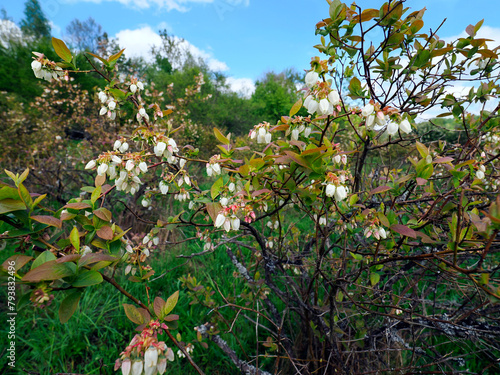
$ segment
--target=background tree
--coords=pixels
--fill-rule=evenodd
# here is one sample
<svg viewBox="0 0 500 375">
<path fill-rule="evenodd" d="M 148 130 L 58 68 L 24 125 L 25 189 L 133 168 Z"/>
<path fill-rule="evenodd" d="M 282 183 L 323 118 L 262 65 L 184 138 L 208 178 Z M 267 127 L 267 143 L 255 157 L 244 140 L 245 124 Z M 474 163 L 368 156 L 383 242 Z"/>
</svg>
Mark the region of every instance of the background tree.
<svg viewBox="0 0 500 375">
<path fill-rule="evenodd" d="M 72 20 L 66 28 L 67 37 L 71 46 L 79 51 L 97 51 L 97 49 L 104 37 L 104 33 L 100 24 L 98 24 L 91 16 L 87 20 L 83 21 L 76 19 Z"/>
<path fill-rule="evenodd" d="M 51 35 L 51 28 L 48 20 L 42 10 L 40 4 L 38 0 L 27 0 L 25 4 L 25 8 L 24 12 L 25 18 L 21 22 L 21 29 L 25 34 L 33 36 L 36 38 L 49 38 Z"/>
</svg>

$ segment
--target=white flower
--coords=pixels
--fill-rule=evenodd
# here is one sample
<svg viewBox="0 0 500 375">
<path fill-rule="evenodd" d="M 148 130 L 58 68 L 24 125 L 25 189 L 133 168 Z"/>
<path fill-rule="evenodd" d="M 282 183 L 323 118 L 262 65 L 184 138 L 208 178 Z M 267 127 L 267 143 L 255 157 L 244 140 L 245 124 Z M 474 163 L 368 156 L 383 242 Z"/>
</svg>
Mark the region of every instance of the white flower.
<svg viewBox="0 0 500 375">
<path fill-rule="evenodd" d="M 144 162 L 140 162 L 138 166 L 141 171 L 141 172 L 146 173 L 148 168 L 147 164 Z"/>
<path fill-rule="evenodd" d="M 238 230 L 240 226 L 240 219 L 238 217 L 234 216 L 232 216 L 231 219 L 231 226 L 233 230 Z"/>
<path fill-rule="evenodd" d="M 36 72 L 40 71 L 42 69 L 42 65 L 41 62 L 37 61 L 38 60 L 34 60 L 33 62 L 32 60 L 31 66 L 33 71 Z"/>
<path fill-rule="evenodd" d="M 361 112 L 362 116 L 366 117 L 372 114 L 374 110 L 374 106 L 371 104 L 369 103 L 365 105 Z"/>
<path fill-rule="evenodd" d="M 476 178 L 480 179 L 480 180 L 484 179 L 485 175 L 484 171 L 480 170 L 479 169 L 476 173 Z"/>
<path fill-rule="evenodd" d="M 147 244 L 150 240 L 150 239 L 149 235 L 146 235 L 143 239 L 142 243 L 145 244 Z"/>
<path fill-rule="evenodd" d="M 255 139 L 257 136 L 257 132 L 255 130 L 251 130 L 250 135 L 249 133 L 250 139 L 254 140 L 252 139 Z"/>
<path fill-rule="evenodd" d="M 387 126 L 387 132 L 389 136 L 395 135 L 398 131 L 398 126 L 395 122 L 391 121 Z"/>
<path fill-rule="evenodd" d="M 108 112 L 108 117 L 112 120 L 114 120 L 116 117 L 116 112 L 114 111 L 110 111 L 112 112 Z"/>
<path fill-rule="evenodd" d="M 93 169 L 96 165 L 96 164 L 95 160 L 92 160 L 90 161 L 86 164 L 85 169 Z"/>
<path fill-rule="evenodd" d="M 81 252 L 82 256 L 87 254 L 92 253 L 92 249 L 88 246 L 84 246 L 81 248 Z"/>
<path fill-rule="evenodd" d="M 228 187 L 228 188 L 230 192 L 234 192 L 235 188 L 236 188 L 234 183 L 232 182 L 231 182 Z"/>
<path fill-rule="evenodd" d="M 427 155 L 426 158 L 426 162 L 427 164 L 431 164 L 433 160 L 432 156 L 431 155 Z"/>
<path fill-rule="evenodd" d="M 129 159 L 128 161 L 127 159 L 126 165 L 125 167 L 127 171 L 131 171 L 134 167 L 135 165 L 133 161 L 134 160 Z"/>
<path fill-rule="evenodd" d="M 156 367 L 158 360 L 158 351 L 154 346 L 150 346 L 145 352 L 144 357 L 144 369 L 146 370 L 149 368 L 156 368 Z"/>
<path fill-rule="evenodd" d="M 265 143 L 269 143 L 268 144 L 271 142 L 272 138 L 272 136 L 270 132 L 267 132 L 265 136 L 264 135 L 264 139 Z"/>
<path fill-rule="evenodd" d="M 295 141 L 299 140 L 298 139 L 299 133 L 298 129 L 293 129 L 291 133 L 291 139 Z"/>
<path fill-rule="evenodd" d="M 229 201 L 228 198 L 224 197 L 223 196 L 220 200 L 220 204 L 225 207 L 225 205 L 226 207 Z"/>
<path fill-rule="evenodd" d="M 317 82 L 319 78 L 319 74 L 318 73 L 314 71 L 311 71 L 307 73 L 305 77 L 305 84 L 309 87 L 310 87 L 314 86 Z"/>
<path fill-rule="evenodd" d="M 224 214 L 220 213 L 219 213 L 216 219 L 215 223 L 215 227 L 218 228 L 222 226 L 225 222 L 226 218 Z"/>
<path fill-rule="evenodd" d="M 99 114 L 101 115 L 105 115 L 107 113 L 108 109 L 104 106 L 102 107 L 101 108 Z"/>
<path fill-rule="evenodd" d="M 129 148 L 129 144 L 127 142 L 123 142 L 119 148 L 119 150 L 121 153 L 125 153 L 128 149 Z"/>
<path fill-rule="evenodd" d="M 326 225 L 327 223 L 326 217 L 323 216 L 319 218 L 319 225 Z"/>
<path fill-rule="evenodd" d="M 336 186 L 332 184 L 328 184 L 326 187 L 325 192 L 326 196 L 331 197 L 333 197 L 336 191 Z"/>
<path fill-rule="evenodd" d="M 108 169 L 108 164 L 104 163 L 102 163 L 97 169 L 97 174 L 100 176 L 105 175 L 105 174 Z"/>
<path fill-rule="evenodd" d="M 141 375 L 143 370 L 143 363 L 140 359 L 139 361 L 134 361 L 132 365 L 132 370 L 131 375 Z"/>
<path fill-rule="evenodd" d="M 100 91 L 98 95 L 98 99 L 104 104 L 107 100 L 108 99 L 106 94 L 104 93 L 106 92 Z"/>
<path fill-rule="evenodd" d="M 313 100 L 313 97 L 310 95 L 308 95 L 305 99 L 303 103 L 303 106 L 307 109 L 311 100 Z"/>
<path fill-rule="evenodd" d="M 231 220 L 228 218 L 226 218 L 223 224 L 225 231 L 228 232 L 231 230 Z"/>
<path fill-rule="evenodd" d="M 366 117 L 366 119 L 365 124 L 368 129 L 371 129 L 375 121 L 375 116 L 372 114 Z"/>
<path fill-rule="evenodd" d="M 338 187 L 337 185 L 334 195 L 336 200 L 339 201 L 340 201 L 346 198 L 347 196 L 347 191 L 345 187 L 341 185 L 339 185 Z"/>
<path fill-rule="evenodd" d="M 112 165 L 109 165 L 107 172 L 110 178 L 111 179 L 115 179 L 116 175 L 117 177 L 116 166 L 114 164 L 110 164 Z"/>
<path fill-rule="evenodd" d="M 144 86 L 143 83 L 139 81 L 138 83 L 137 81 L 137 88 L 140 90 L 144 90 Z"/>
<path fill-rule="evenodd" d="M 116 107 L 116 102 L 112 100 L 108 103 L 108 107 L 110 110 L 114 110 Z"/>
<path fill-rule="evenodd" d="M 191 186 L 191 184 L 190 177 L 188 175 L 184 175 L 184 179 L 185 183 L 189 186 Z"/>
<path fill-rule="evenodd" d="M 384 228 L 383 227 L 379 227 L 378 231 L 380 238 L 385 239 L 387 238 L 387 234 Z"/>
<path fill-rule="evenodd" d="M 179 165 L 181 169 L 183 169 L 186 163 L 186 159 L 180 159 L 179 161 Z"/>
<path fill-rule="evenodd" d="M 404 119 L 400 124 L 399 126 L 400 130 L 407 134 L 409 134 L 412 130 L 411 126 L 408 120 L 406 119 Z"/>
<path fill-rule="evenodd" d="M 337 90 L 332 90 L 328 95 L 328 99 L 333 106 L 340 104 L 340 98 L 339 94 Z"/>
<path fill-rule="evenodd" d="M 166 358 L 162 358 L 158 361 L 157 366 L 157 370 L 160 375 L 164 374 L 166 370 L 167 360 Z"/>
<path fill-rule="evenodd" d="M 306 127 L 308 128 L 305 128 L 304 133 L 304 135 L 307 139 L 311 133 L 312 129 L 310 127 Z"/>
<path fill-rule="evenodd" d="M 131 84 L 129 88 L 132 93 L 135 93 L 137 89 L 137 85 L 135 84 Z"/>
<path fill-rule="evenodd" d="M 146 111 L 144 107 L 142 107 L 139 109 L 139 113 L 142 117 L 146 117 L 147 113 L 146 115 Z"/>
<path fill-rule="evenodd" d="M 155 155 L 159 157 L 162 156 L 163 152 L 164 152 L 167 146 L 166 143 L 162 142 L 158 142 L 158 144 L 154 147 L 154 151 Z"/>
<path fill-rule="evenodd" d="M 321 99 L 318 106 L 318 113 L 322 115 L 324 115 L 328 113 L 330 104 L 327 99 Z"/>
<path fill-rule="evenodd" d="M 114 155 L 111 157 L 111 161 L 116 164 L 120 164 L 122 161 L 122 159 L 116 155 Z"/>
<path fill-rule="evenodd" d="M 341 160 L 341 155 L 337 155 L 333 157 L 333 159 L 334 163 L 339 164 L 340 164 Z"/>
<path fill-rule="evenodd" d="M 114 143 L 113 148 L 115 151 L 119 149 L 120 148 L 122 144 L 120 140 L 116 140 Z"/>
<path fill-rule="evenodd" d="M 145 206 L 145 208 L 150 206 L 151 204 L 151 200 L 147 198 L 143 198 L 141 203 L 144 208 Z"/>
<path fill-rule="evenodd" d="M 164 193 L 164 195 L 168 193 L 169 188 L 168 184 L 164 181 L 161 181 L 159 185 L 160 190 L 163 195 Z"/>
<path fill-rule="evenodd" d="M 313 114 L 317 111 L 319 104 L 317 101 L 313 100 L 311 100 L 309 104 L 308 111 L 308 113 Z"/>
</svg>

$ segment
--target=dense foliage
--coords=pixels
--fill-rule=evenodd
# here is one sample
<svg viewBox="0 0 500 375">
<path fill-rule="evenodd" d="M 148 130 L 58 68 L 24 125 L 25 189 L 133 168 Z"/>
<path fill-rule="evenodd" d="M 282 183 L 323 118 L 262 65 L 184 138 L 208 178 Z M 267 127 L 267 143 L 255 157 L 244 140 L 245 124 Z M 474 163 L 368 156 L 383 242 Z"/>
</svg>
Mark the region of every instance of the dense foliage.
<svg viewBox="0 0 500 375">
<path fill-rule="evenodd" d="M 402 1 L 389 1 L 379 9 L 365 9 L 329 0 L 329 14 L 316 25 L 319 55 L 313 58 L 297 94 L 297 83 L 303 79 L 291 71 L 265 74 L 250 99 L 229 92 L 222 76 L 210 72 L 204 64 L 189 58 L 179 68 L 175 40 L 164 33 L 164 47 L 156 52 L 156 65 L 147 66 L 140 60 L 128 60 L 117 46 L 73 54 L 61 39 L 51 39 L 60 63 L 37 50 L 29 64 L 35 76 L 49 81 L 42 94 L 31 100 L 21 100 L 19 91 L 2 94 L 5 152 L 1 157 L 10 181 L 0 186 L 0 234 L 6 258 L 2 268 L 6 279 L 16 279 L 18 303 L 9 300 L 8 309 L 42 308 L 50 319 L 66 324 L 88 314 L 94 290 L 113 289 L 117 299 L 106 299 L 106 306 L 119 307 L 140 332 L 134 336 L 133 327 L 119 323 L 123 337 L 97 367 L 97 352 L 76 354 L 95 365 L 88 372 L 108 371 L 113 364 L 127 375 L 164 373 L 168 362 L 172 372 L 185 373 L 188 361 L 194 373 L 235 373 L 234 365 L 243 373 L 352 374 L 387 373 L 497 373 L 500 350 L 499 300 L 500 296 L 499 252 L 500 234 L 498 87 L 498 50 L 476 36 L 482 22 L 466 27 L 467 36 L 448 43 L 438 38 L 436 30 L 424 33 L 424 10 L 410 11 Z M 463 81 L 472 84 L 467 95 L 450 94 L 449 87 Z M 101 81 L 90 89 L 72 77 L 92 74 Z M 432 108 L 442 108 L 440 118 L 421 123 L 419 118 Z M 67 371 L 76 371 L 69 358 L 63 365 Z M 111 328 L 97 316 L 88 321 Z M 57 311 L 48 306 L 55 299 Z"/>
</svg>

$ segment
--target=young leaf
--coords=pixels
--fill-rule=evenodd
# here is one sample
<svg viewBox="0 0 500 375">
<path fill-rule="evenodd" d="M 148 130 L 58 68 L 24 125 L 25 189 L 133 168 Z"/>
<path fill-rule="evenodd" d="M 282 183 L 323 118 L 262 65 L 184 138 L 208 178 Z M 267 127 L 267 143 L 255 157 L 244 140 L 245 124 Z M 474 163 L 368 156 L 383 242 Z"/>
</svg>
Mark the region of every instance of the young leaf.
<svg viewBox="0 0 500 375">
<path fill-rule="evenodd" d="M 115 54 L 109 57 L 108 60 L 109 63 L 115 62 L 123 53 L 125 49 L 125 48 L 121 50 Z"/>
<path fill-rule="evenodd" d="M 75 226 L 71 231 L 70 236 L 70 241 L 73 246 L 76 250 L 78 253 L 80 249 L 80 239 L 78 230 Z"/>
<path fill-rule="evenodd" d="M 31 219 L 44 224 L 55 227 L 60 228 L 62 227 L 62 221 L 59 219 L 49 215 L 33 215 L 35 216 L 31 216 Z"/>
<path fill-rule="evenodd" d="M 143 316 L 134 305 L 126 304 L 124 303 L 123 305 L 125 312 L 125 313 L 129 320 L 130 320 L 134 323 L 140 325 L 144 323 L 144 318 Z"/>
<path fill-rule="evenodd" d="M 166 302 L 160 297 L 156 297 L 154 300 L 153 308 L 155 313 L 159 319 L 163 319 L 164 316 L 162 316 L 162 311 Z"/>
<path fill-rule="evenodd" d="M 52 40 L 53 47 L 58 56 L 63 60 L 68 63 L 71 63 L 73 57 L 70 51 L 64 42 L 61 40 L 53 37 Z"/>
<path fill-rule="evenodd" d="M 292 107 L 290 110 L 289 115 L 291 117 L 297 113 L 300 109 L 302 106 L 302 99 L 299 99 Z"/>
<path fill-rule="evenodd" d="M 177 303 L 179 295 L 179 291 L 177 291 L 171 295 L 167 300 L 162 310 L 162 315 L 165 316 L 166 316 L 173 310 Z"/>
</svg>

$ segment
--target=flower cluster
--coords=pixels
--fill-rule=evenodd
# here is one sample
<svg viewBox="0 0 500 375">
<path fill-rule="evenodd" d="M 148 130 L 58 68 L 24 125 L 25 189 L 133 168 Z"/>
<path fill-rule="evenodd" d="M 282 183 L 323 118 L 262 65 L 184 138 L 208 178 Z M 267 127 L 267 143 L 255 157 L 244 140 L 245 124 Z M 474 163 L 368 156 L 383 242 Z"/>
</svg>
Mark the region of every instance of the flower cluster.
<svg viewBox="0 0 500 375">
<path fill-rule="evenodd" d="M 308 113 L 313 114 L 317 112 L 319 116 L 320 115 L 331 115 L 334 113 L 335 107 L 340 104 L 340 98 L 339 94 L 337 90 L 331 90 L 326 97 L 322 98 L 317 96 L 312 93 L 307 96 L 304 101 L 303 106 L 307 109 Z"/>
<path fill-rule="evenodd" d="M 269 133 L 270 125 L 268 122 L 264 122 L 257 125 L 250 131 L 249 135 L 250 139 L 257 139 L 257 143 L 262 144 L 268 144 L 272 141 L 272 136 L 270 132 Z"/>
<path fill-rule="evenodd" d="M 133 94 L 137 91 L 144 90 L 144 86 L 142 82 L 138 81 L 137 78 L 132 78 L 131 81 L 131 85 L 130 83 L 129 89 Z"/>
<path fill-rule="evenodd" d="M 34 73 L 35 77 L 40 79 L 44 79 L 50 82 L 53 79 L 57 79 L 62 76 L 66 74 L 64 70 L 53 62 L 45 58 L 43 54 L 36 52 L 32 53 L 38 57 L 31 63 L 31 67 Z"/>
<path fill-rule="evenodd" d="M 149 375 L 164 374 L 166 370 L 167 360 L 174 361 L 174 354 L 171 348 L 168 348 L 163 341 L 159 342 L 157 338 L 158 333 L 162 334 L 167 327 L 164 323 L 159 324 L 158 320 L 153 320 L 142 330 L 141 334 L 135 335 L 131 342 L 121 354 L 119 359 L 116 360 L 114 370 L 121 369 L 123 375 Z"/>
<path fill-rule="evenodd" d="M 208 176 L 212 176 L 212 175 L 216 176 L 220 174 L 221 173 L 221 169 L 219 161 L 220 159 L 220 155 L 218 154 L 211 157 L 208 163 L 206 163 L 206 171 Z"/>
<path fill-rule="evenodd" d="M 343 185 L 346 181 L 346 177 L 345 173 L 341 173 L 338 175 L 332 172 L 328 172 L 325 182 L 326 186 L 325 191 L 325 195 L 328 197 L 335 197 L 335 201 L 340 201 L 344 200 L 347 196 L 348 192 L 348 188 Z"/>
<path fill-rule="evenodd" d="M 240 220 L 235 214 L 239 209 L 238 205 L 235 204 L 228 207 L 224 207 L 219 213 L 216 219 L 214 224 L 216 228 L 223 227 L 228 233 L 231 229 L 234 230 L 238 230 L 240 226 Z"/>
<path fill-rule="evenodd" d="M 177 153 L 179 150 L 176 143 L 174 139 L 170 138 L 162 138 L 154 147 L 154 152 L 156 156 L 161 157 L 165 157 L 169 163 L 174 164 L 177 160 L 173 153 Z"/>
<path fill-rule="evenodd" d="M 115 100 L 112 96 L 108 96 L 104 91 L 100 91 L 98 94 L 98 98 L 103 105 L 102 106 L 99 112 L 100 116 L 106 115 L 113 121 L 116 117 L 116 109 L 117 105 Z"/>
<path fill-rule="evenodd" d="M 368 238 L 373 235 L 377 240 L 383 239 L 387 239 L 387 234 L 384 228 L 373 224 L 369 227 L 367 227 L 364 231 L 364 235 L 367 239 Z"/>
</svg>

